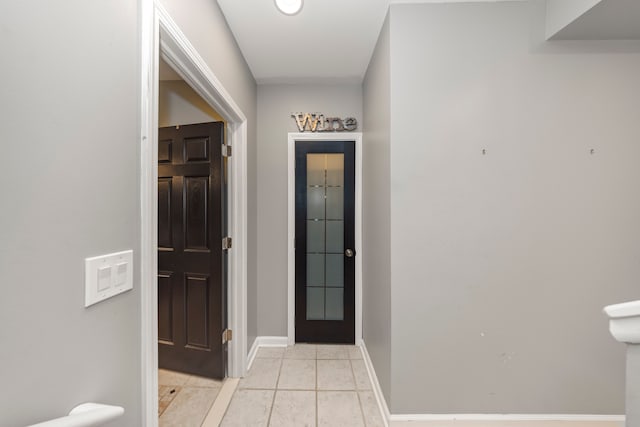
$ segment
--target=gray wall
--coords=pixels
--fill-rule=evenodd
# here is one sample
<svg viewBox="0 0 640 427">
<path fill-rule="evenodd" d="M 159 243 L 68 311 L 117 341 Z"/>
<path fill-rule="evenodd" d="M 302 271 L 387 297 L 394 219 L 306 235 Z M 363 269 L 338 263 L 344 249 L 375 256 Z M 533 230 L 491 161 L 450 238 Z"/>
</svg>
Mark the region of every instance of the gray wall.
<svg viewBox="0 0 640 427">
<path fill-rule="evenodd" d="M 137 4 L 127 0 L 46 2 L 48 1 L 0 1 L 0 44 L 4 57 L 0 82 L 0 135 L 4 160 L 0 182 L 3 198 L 0 213 L 0 282 L 4 291 L 0 303 L 0 376 L 3 386 L 0 392 L 0 426 L 21 426 L 64 415 L 79 402 L 94 401 L 125 406 L 126 412 L 119 426 L 141 426 L 140 351 L 140 285 L 138 263 L 140 233 L 138 177 L 138 59 Z M 134 290 L 84 309 L 84 258 L 127 249 L 134 249 Z"/>
<path fill-rule="evenodd" d="M 363 83 L 363 144 L 365 148 L 363 152 L 363 249 L 361 253 L 363 257 L 363 338 L 375 369 L 382 390 L 388 403 L 391 398 L 391 293 L 390 244 L 391 240 L 390 225 L 391 212 L 390 193 L 391 177 L 390 164 L 391 144 L 390 137 L 390 86 L 391 78 L 390 58 L 389 19 L 387 15 Z"/>
<path fill-rule="evenodd" d="M 135 265 L 134 290 L 84 309 L 84 258 L 131 248 L 139 255 L 140 228 L 139 161 L 139 79 L 138 3 L 124 0 L 51 2 L 30 0 L 0 3 L 0 45 L 8 60 L 3 64 L 0 82 L 0 137 L 6 162 L 0 173 L 3 198 L 0 214 L 0 281 L 6 290 L 0 301 L 0 377 L 4 383 L 0 395 L 0 426 L 21 426 L 63 415 L 80 402 L 95 401 L 125 406 L 126 415 L 112 426 L 141 426 L 140 285 L 139 268 Z M 256 86 L 215 2 L 193 0 L 187 6 L 178 1 L 164 3 L 249 119 L 250 247 L 255 247 L 255 140 Z M 255 305 L 255 251 L 250 252 L 250 302 Z M 250 319 L 250 333 L 256 334 L 256 319 Z"/>
<path fill-rule="evenodd" d="M 627 345 L 627 365 L 626 388 L 627 392 L 626 399 L 626 411 L 627 409 L 626 427 L 640 427 L 640 345 Z"/>
<path fill-rule="evenodd" d="M 185 82 L 180 80 L 174 81 L 159 81 L 159 98 L 158 121 L 159 127 L 164 127 L 208 122 L 215 121 L 223 121 L 220 115 L 209 105 Z"/>
<path fill-rule="evenodd" d="M 217 2 L 209 0 L 191 0 L 187 2 L 180 0 L 160 0 L 163 5 L 203 58 L 243 112 L 248 121 L 248 198 L 247 202 L 248 210 L 248 275 L 247 279 L 248 293 L 247 309 L 248 315 L 248 343 L 249 349 L 257 334 L 257 216 L 257 171 L 256 121 L 257 117 L 257 86 L 220 9 Z"/>
<path fill-rule="evenodd" d="M 544 42 L 544 2 L 521 2 L 391 5 L 391 145 L 392 413 L 575 413 L 620 414 L 624 411 L 624 350 L 612 344 L 600 309 L 607 304 L 637 298 L 637 278 L 640 274 L 640 203 L 638 159 L 640 155 L 640 84 L 640 47 L 639 43 Z"/>
<path fill-rule="evenodd" d="M 341 117 L 356 117 L 360 123 L 362 116 L 362 90 L 360 85 L 259 85 L 258 91 L 258 259 L 258 336 L 287 336 L 287 155 L 287 133 L 299 131 L 291 114 L 295 112 L 318 112 Z"/>
</svg>

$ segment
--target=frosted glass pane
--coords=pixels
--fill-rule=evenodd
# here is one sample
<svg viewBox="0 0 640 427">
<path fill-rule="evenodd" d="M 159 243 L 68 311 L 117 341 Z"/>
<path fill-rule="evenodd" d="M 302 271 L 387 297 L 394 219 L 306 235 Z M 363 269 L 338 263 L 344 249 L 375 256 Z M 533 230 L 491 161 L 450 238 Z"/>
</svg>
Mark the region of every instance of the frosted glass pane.
<svg viewBox="0 0 640 427">
<path fill-rule="evenodd" d="M 317 221 L 307 220 L 307 253 L 325 252 L 325 221 Z"/>
<path fill-rule="evenodd" d="M 331 253 L 338 253 L 342 254 L 344 251 L 344 243 L 343 221 L 326 221 L 326 252 Z"/>
<path fill-rule="evenodd" d="M 325 297 L 324 292 L 324 288 L 321 287 L 317 288 L 307 288 L 307 320 L 324 320 L 324 299 Z"/>
<path fill-rule="evenodd" d="M 325 219 L 325 187 L 307 187 L 307 219 Z"/>
<path fill-rule="evenodd" d="M 326 288 L 326 295 L 325 320 L 343 320 L 343 288 Z"/>
<path fill-rule="evenodd" d="M 327 154 L 326 167 L 327 170 L 326 175 L 326 179 L 327 185 L 336 186 L 342 186 L 344 182 L 344 154 Z"/>
<path fill-rule="evenodd" d="M 326 219 L 343 219 L 344 209 L 344 203 L 343 188 L 339 187 L 327 187 L 326 210 Z"/>
<path fill-rule="evenodd" d="M 324 258 L 325 256 L 322 254 L 307 254 L 307 286 L 324 286 L 325 282 L 324 277 L 324 269 L 325 271 Z"/>
<path fill-rule="evenodd" d="M 342 287 L 344 283 L 344 255 L 340 254 L 326 254 L 326 286 L 337 286 Z"/>
<path fill-rule="evenodd" d="M 326 154 L 307 154 L 307 185 L 325 185 L 325 176 Z"/>
</svg>

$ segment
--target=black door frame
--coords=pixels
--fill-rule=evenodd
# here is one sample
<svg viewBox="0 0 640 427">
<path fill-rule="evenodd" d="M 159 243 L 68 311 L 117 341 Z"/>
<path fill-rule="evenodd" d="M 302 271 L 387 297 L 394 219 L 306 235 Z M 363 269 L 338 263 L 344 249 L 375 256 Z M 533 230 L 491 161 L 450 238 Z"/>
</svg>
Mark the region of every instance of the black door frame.
<svg viewBox="0 0 640 427">
<path fill-rule="evenodd" d="M 339 141 L 353 141 L 355 145 L 355 156 L 356 160 L 355 171 L 356 175 L 355 190 L 355 250 L 357 254 L 355 268 L 355 344 L 359 345 L 362 340 L 362 264 L 364 253 L 362 246 L 362 153 L 363 149 L 362 138 L 362 133 L 356 132 L 310 133 L 288 133 L 288 140 L 288 311 L 287 344 L 291 345 L 295 344 L 295 250 L 294 246 L 295 228 L 295 142 Z"/>
<path fill-rule="evenodd" d="M 355 261 L 358 255 L 347 257 L 344 252 L 347 248 L 354 249 L 355 245 L 355 141 L 316 141 L 296 143 L 296 245 L 296 342 L 338 343 L 355 344 Z M 341 250 L 341 254 L 344 263 L 343 304 L 343 320 L 307 320 L 307 293 L 301 289 L 307 290 L 307 201 L 307 155 L 314 153 L 340 153 L 344 155 L 344 215 L 343 219 L 344 231 L 344 246 Z"/>
</svg>

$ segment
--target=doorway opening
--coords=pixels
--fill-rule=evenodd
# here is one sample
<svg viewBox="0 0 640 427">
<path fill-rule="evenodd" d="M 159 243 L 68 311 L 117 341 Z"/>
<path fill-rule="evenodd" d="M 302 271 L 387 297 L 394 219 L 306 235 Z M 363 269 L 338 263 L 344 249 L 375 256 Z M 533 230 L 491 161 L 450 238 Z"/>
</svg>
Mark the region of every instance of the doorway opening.
<svg viewBox="0 0 640 427">
<path fill-rule="evenodd" d="M 227 234 L 227 190 L 225 126 L 219 115 L 161 59 L 159 67 L 160 75 L 159 87 L 158 182 L 158 335 L 159 367 L 183 373 L 222 380 L 226 375 L 227 343 L 221 340 L 227 325 L 227 251 L 222 249 L 221 242 Z"/>
<path fill-rule="evenodd" d="M 161 58 L 159 63 L 158 148 L 158 327 L 158 413 L 160 425 L 172 425 L 186 423 L 197 425 L 202 423 L 225 385 L 227 353 L 227 344 L 220 340 L 227 325 L 226 277 L 227 270 L 226 253 L 219 244 L 226 233 L 226 187 L 227 183 L 225 123 L 218 113 L 208 104 Z"/>
<path fill-rule="evenodd" d="M 142 93 L 141 116 L 141 177 L 140 181 L 141 201 L 141 243 L 140 264 L 141 284 L 142 366 L 143 371 L 142 386 L 143 414 L 142 425 L 158 426 L 158 263 L 158 142 L 159 66 L 161 58 L 226 122 L 227 142 L 233 149 L 233 155 L 228 162 L 228 230 L 233 239 L 233 248 L 228 251 L 228 293 L 226 298 L 228 307 L 227 321 L 229 329 L 233 330 L 233 338 L 228 345 L 228 362 L 227 369 L 229 377 L 242 377 L 246 370 L 246 256 L 247 209 L 246 202 L 247 187 L 246 155 L 247 121 L 242 112 L 207 65 L 161 5 L 155 2 L 148 0 L 142 3 L 142 46 L 141 87 Z"/>
</svg>

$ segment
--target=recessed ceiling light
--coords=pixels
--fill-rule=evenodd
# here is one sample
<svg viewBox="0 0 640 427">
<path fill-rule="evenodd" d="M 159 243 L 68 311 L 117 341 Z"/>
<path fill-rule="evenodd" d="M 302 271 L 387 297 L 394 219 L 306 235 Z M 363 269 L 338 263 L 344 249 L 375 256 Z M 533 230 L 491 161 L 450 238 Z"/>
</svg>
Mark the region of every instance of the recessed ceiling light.
<svg viewBox="0 0 640 427">
<path fill-rule="evenodd" d="M 294 15 L 299 13 L 302 8 L 303 4 L 303 0 L 274 0 L 277 7 L 283 14 L 290 15 Z"/>
</svg>

